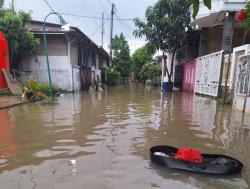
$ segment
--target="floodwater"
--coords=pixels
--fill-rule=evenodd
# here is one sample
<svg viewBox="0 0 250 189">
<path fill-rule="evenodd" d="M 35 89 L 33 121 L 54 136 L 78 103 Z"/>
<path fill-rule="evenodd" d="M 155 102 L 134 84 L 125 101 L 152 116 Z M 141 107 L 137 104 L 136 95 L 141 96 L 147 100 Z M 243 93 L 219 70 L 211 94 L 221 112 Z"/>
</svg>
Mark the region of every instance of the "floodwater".
<svg viewBox="0 0 250 189">
<path fill-rule="evenodd" d="M 186 93 L 161 94 L 158 89 L 131 85 L 109 88 L 102 92 L 85 92 L 77 94 L 69 94 L 58 98 L 58 104 L 54 106 L 42 106 L 34 104 L 28 104 L 0 111 L 0 189 L 80 189 L 84 188 L 91 189 L 135 189 L 164 188 L 193 189 L 197 188 L 208 189 L 218 188 L 223 189 L 245 189 L 250 188 L 250 125 L 249 115 L 242 118 L 241 113 L 233 112 L 230 107 L 223 107 L 214 100 Z M 194 148 L 207 153 L 217 153 L 229 155 L 238 159 L 244 163 L 244 168 L 242 174 L 228 177 L 215 177 L 166 169 L 152 163 L 149 158 L 149 148 L 155 145 L 170 145 L 178 147 L 187 147 Z"/>
</svg>

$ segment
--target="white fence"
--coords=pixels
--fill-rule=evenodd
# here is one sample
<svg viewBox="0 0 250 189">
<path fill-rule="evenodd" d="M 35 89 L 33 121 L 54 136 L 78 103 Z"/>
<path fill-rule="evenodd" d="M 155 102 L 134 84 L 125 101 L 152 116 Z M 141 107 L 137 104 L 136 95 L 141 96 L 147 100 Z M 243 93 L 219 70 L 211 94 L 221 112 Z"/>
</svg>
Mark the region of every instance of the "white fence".
<svg viewBox="0 0 250 189">
<path fill-rule="evenodd" d="M 246 56 L 241 56 L 238 61 L 237 68 L 236 86 L 235 91 L 234 102 L 234 106 L 237 110 L 245 112 L 250 113 L 250 55 L 244 55 Z"/>
<path fill-rule="evenodd" d="M 205 94 L 210 96 L 217 97 L 218 95 L 219 84 L 221 72 L 221 67 L 223 55 L 223 51 L 219 51 L 208 55 L 197 58 L 196 70 L 195 85 L 195 93 Z"/>
</svg>

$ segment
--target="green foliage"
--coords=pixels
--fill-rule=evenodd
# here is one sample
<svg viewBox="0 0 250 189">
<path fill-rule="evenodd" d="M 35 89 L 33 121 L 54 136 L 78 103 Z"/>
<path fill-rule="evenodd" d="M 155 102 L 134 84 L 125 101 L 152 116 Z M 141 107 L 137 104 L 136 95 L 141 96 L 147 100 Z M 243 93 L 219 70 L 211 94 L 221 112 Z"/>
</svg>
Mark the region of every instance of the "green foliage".
<svg viewBox="0 0 250 189">
<path fill-rule="evenodd" d="M 194 20 L 197 15 L 199 10 L 200 0 L 188 0 L 189 4 L 193 6 L 193 13 L 192 18 L 193 16 Z M 211 0 L 203 0 L 204 5 L 209 9 L 211 9 Z"/>
<path fill-rule="evenodd" d="M 30 79 L 32 80 L 27 81 L 24 85 L 22 97 L 23 100 L 30 100 L 28 101 L 37 100 L 44 100 L 44 101 L 48 100 L 49 90 L 50 89 L 48 84 L 44 84 L 40 83 L 33 79 Z"/>
<path fill-rule="evenodd" d="M 250 1 L 248 1 L 246 7 L 247 14 L 246 23 L 245 24 L 247 29 L 250 30 Z"/>
<path fill-rule="evenodd" d="M 149 79 L 149 80 L 153 80 L 160 76 L 161 75 L 161 71 L 160 68 L 153 64 L 145 64 L 142 68 L 142 69 L 139 74 L 140 80 L 145 82 L 145 81 Z"/>
<path fill-rule="evenodd" d="M 17 13 L 13 13 L 12 10 L 8 9 L 4 9 L 2 5 L 3 0 L 0 0 L 0 31 L 4 32 L 6 37 L 7 38 L 9 43 L 10 55 L 11 63 L 19 63 L 22 57 L 30 53 L 34 53 L 39 43 L 39 40 L 34 37 L 33 33 L 29 32 L 27 25 L 30 22 L 31 18 L 30 14 L 21 11 Z"/>
<path fill-rule="evenodd" d="M 153 59 L 154 49 L 152 49 L 148 44 L 144 46 L 140 48 L 139 48 L 133 53 L 131 63 L 132 61 L 132 70 L 136 79 L 140 79 L 139 74 L 143 66 L 144 65 L 149 63 L 152 62 Z"/>
<path fill-rule="evenodd" d="M 3 7 L 4 3 L 4 0 L 0 0 L 0 11 L 2 12 Z"/>
<path fill-rule="evenodd" d="M 138 29 L 134 31 L 134 35 L 137 37 L 145 36 L 147 41 L 151 44 L 154 48 L 162 50 L 165 56 L 165 52 L 175 55 L 175 51 L 181 46 L 185 38 L 185 29 L 190 27 L 190 19 L 189 6 L 187 0 L 158 0 L 158 2 L 153 6 L 148 7 L 146 11 L 146 22 L 141 21 L 137 18 L 134 20 L 135 24 L 138 28 Z M 170 72 L 165 65 L 169 80 L 172 77 L 173 71 L 174 56 L 172 55 L 171 68 Z M 164 59 L 164 64 L 166 64 L 166 59 Z"/>
<path fill-rule="evenodd" d="M 175 49 L 179 47 L 183 41 L 185 36 L 185 28 L 190 26 L 190 22 L 189 5 L 186 0 L 160 0 L 153 6 L 147 8 L 146 12 L 146 16 L 147 22 L 140 21 L 137 17 L 134 21 L 136 26 L 139 28 L 133 32 L 136 37 L 145 36 L 147 41 L 151 44 L 157 49 L 160 49 L 166 52 L 171 52 Z"/>
<path fill-rule="evenodd" d="M 114 56 L 115 60 L 116 68 L 120 73 L 123 80 L 127 77 L 129 77 L 130 76 L 131 66 L 130 52 L 128 43 L 125 38 L 123 34 L 121 32 L 120 36 L 116 35 L 112 41 L 112 45 L 114 52 Z"/>
<path fill-rule="evenodd" d="M 117 85 L 122 78 L 120 73 L 117 69 L 113 67 L 114 68 L 108 68 L 107 71 L 108 84 L 112 86 Z"/>
</svg>

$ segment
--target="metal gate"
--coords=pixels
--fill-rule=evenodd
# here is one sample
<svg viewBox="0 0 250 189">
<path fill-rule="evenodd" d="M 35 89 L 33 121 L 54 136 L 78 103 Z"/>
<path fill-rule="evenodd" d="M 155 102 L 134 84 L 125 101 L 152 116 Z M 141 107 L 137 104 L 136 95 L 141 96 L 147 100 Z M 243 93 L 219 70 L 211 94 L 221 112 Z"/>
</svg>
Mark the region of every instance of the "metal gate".
<svg viewBox="0 0 250 189">
<path fill-rule="evenodd" d="M 216 97 L 218 96 L 219 82 L 220 80 L 221 68 L 223 53 L 223 51 L 219 51 L 208 55 L 197 58 L 196 70 L 195 85 L 195 93 L 198 93 Z"/>
<path fill-rule="evenodd" d="M 235 93 L 234 100 L 234 107 L 238 110 L 245 112 L 250 113 L 250 55 L 246 55 L 239 58 L 239 61 L 237 69 L 237 76 Z"/>
<path fill-rule="evenodd" d="M 236 94 L 239 95 L 249 95 L 249 91 L 250 85 L 249 87 L 250 67 L 250 55 L 246 55 L 248 56 L 243 56 L 239 58 L 239 62 L 237 74 L 238 75 L 237 80 Z"/>
<path fill-rule="evenodd" d="M 195 72 L 196 60 L 193 60 L 183 63 L 183 84 L 182 86 L 184 91 L 194 92 L 195 80 Z"/>
</svg>

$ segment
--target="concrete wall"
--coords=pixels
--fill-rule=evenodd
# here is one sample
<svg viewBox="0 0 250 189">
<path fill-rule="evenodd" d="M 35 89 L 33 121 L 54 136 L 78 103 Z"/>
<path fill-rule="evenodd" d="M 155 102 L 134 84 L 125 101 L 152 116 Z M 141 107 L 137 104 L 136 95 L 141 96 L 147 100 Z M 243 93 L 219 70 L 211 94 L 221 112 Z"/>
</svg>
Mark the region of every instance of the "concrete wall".
<svg viewBox="0 0 250 189">
<path fill-rule="evenodd" d="M 81 76 L 79 63 L 78 48 L 78 43 L 75 39 L 75 41 L 70 42 L 68 46 L 70 53 L 69 52 L 70 60 L 69 64 L 71 65 L 72 77 L 71 82 L 72 80 L 72 87 L 74 91 L 80 91 L 81 89 Z"/>
<path fill-rule="evenodd" d="M 59 88 L 70 91 L 72 91 L 72 75 L 71 70 L 72 70 L 71 66 L 68 61 L 68 56 L 49 56 L 51 74 L 52 84 L 54 87 Z M 46 57 L 44 56 L 40 56 L 34 57 L 26 58 L 22 63 L 21 71 L 22 71 L 27 74 L 22 74 L 22 78 L 20 78 L 24 81 L 30 78 L 34 78 L 43 83 L 48 83 L 48 71 L 46 61 Z"/>
<path fill-rule="evenodd" d="M 63 89 L 68 91 L 72 91 L 73 87 L 72 86 L 72 67 L 70 63 L 68 47 L 65 35 L 61 34 L 47 34 L 47 41 L 49 60 L 50 67 L 51 73 L 52 84 L 54 87 Z M 37 56 L 26 57 L 22 62 L 21 67 L 21 71 L 23 71 L 22 78 L 20 78 L 24 81 L 30 78 L 36 78 L 39 82 L 44 83 L 48 83 L 48 71 L 44 49 L 44 45 L 42 35 L 36 35 L 36 37 L 40 39 L 40 44 L 37 52 Z"/>
<path fill-rule="evenodd" d="M 78 65 L 79 61 L 78 52 L 78 41 L 72 41 L 67 43 L 66 39 L 64 35 L 49 35 L 47 38 L 49 59 L 51 74 L 52 84 L 54 87 L 63 89 L 69 91 L 77 91 L 81 90 L 81 81 L 80 68 Z M 42 40 L 41 36 L 37 36 L 41 41 L 37 52 L 38 56 L 36 57 L 28 57 L 22 62 L 21 71 L 23 71 L 22 78 L 23 81 L 28 80 L 26 79 L 34 78 L 43 83 L 48 83 L 48 72 L 44 50 L 43 40 Z"/>
<path fill-rule="evenodd" d="M 235 109 L 242 112 L 244 107 L 245 97 L 244 95 L 237 95 L 235 98 Z M 250 114 L 250 97 L 247 97 L 246 99 L 246 103 L 245 112 L 249 114 Z"/>
<path fill-rule="evenodd" d="M 74 87 L 74 91 L 80 91 L 81 89 L 81 78 L 80 71 L 80 67 L 77 66 L 76 68 L 74 65 L 73 70 L 73 78 L 74 84 L 73 82 Z"/>
</svg>

